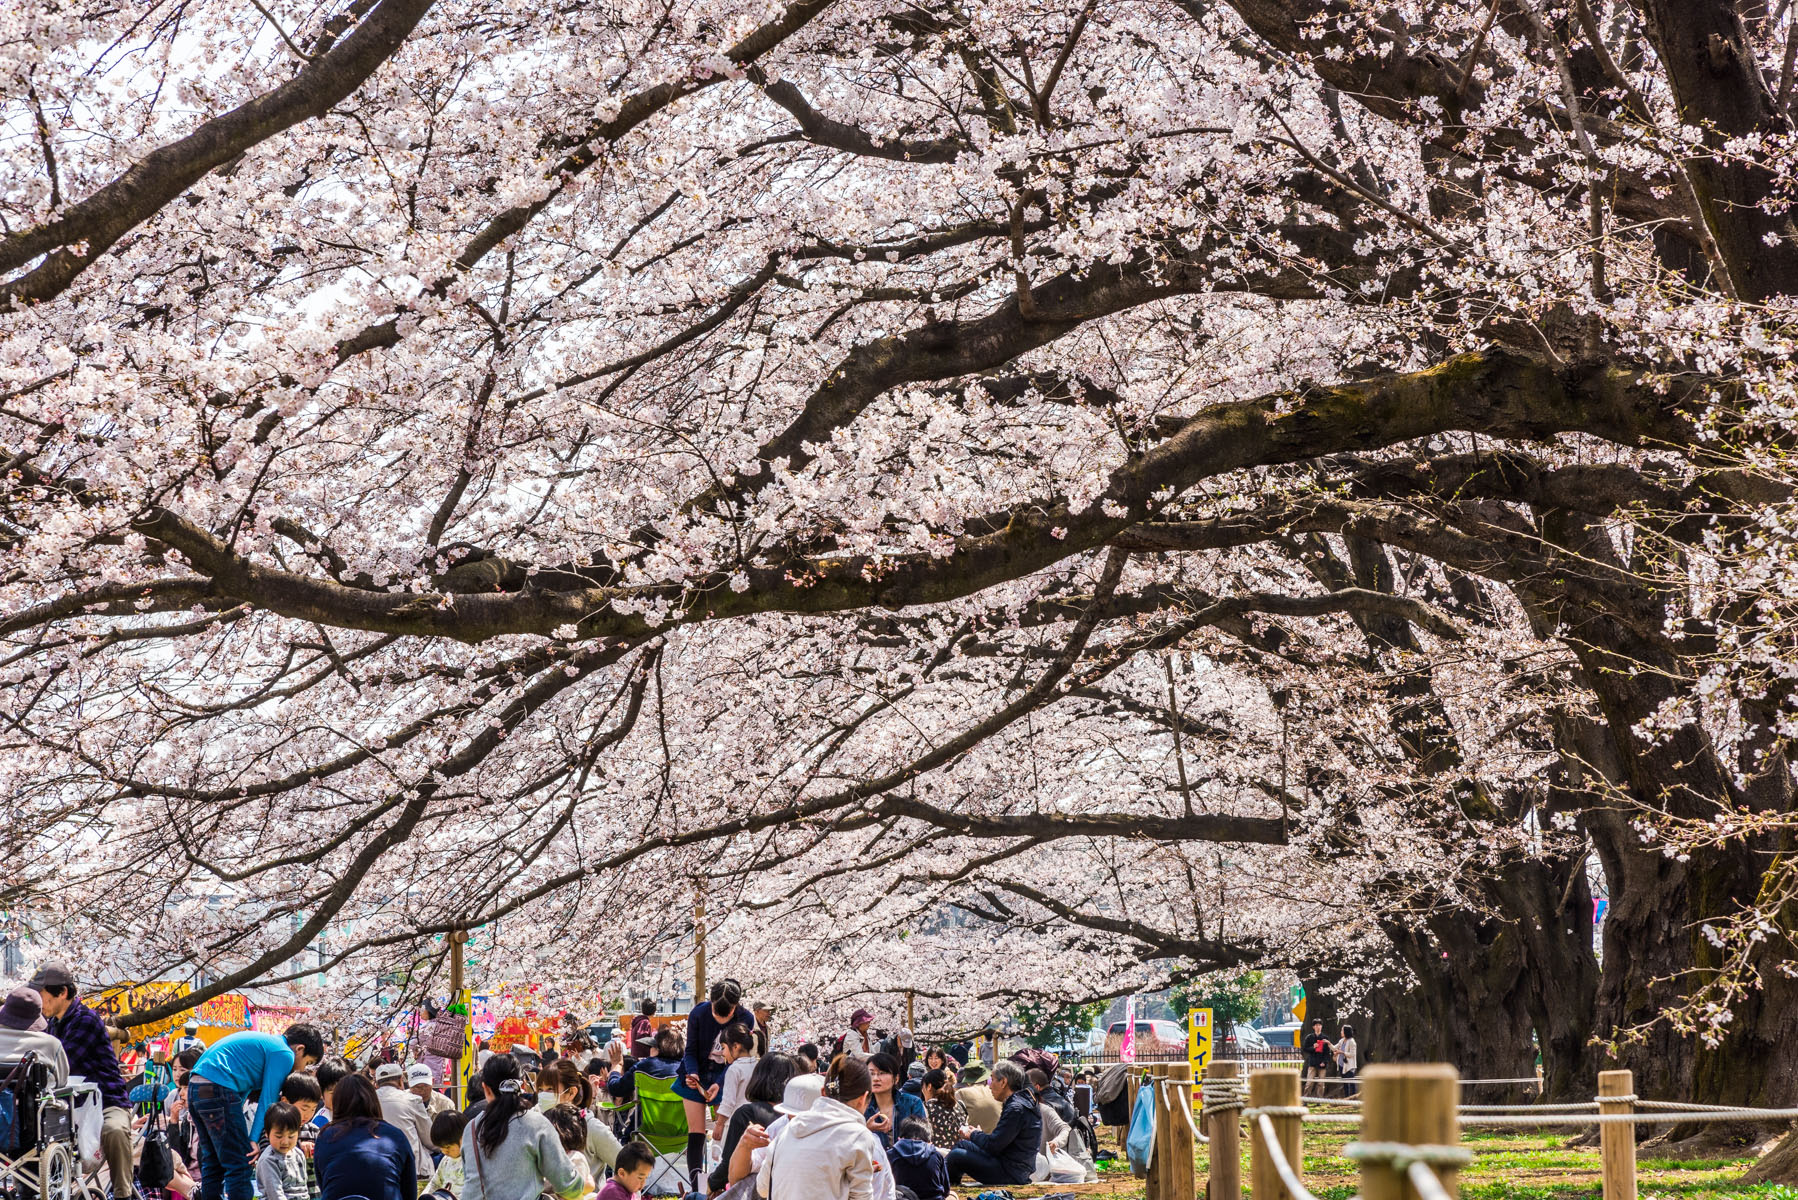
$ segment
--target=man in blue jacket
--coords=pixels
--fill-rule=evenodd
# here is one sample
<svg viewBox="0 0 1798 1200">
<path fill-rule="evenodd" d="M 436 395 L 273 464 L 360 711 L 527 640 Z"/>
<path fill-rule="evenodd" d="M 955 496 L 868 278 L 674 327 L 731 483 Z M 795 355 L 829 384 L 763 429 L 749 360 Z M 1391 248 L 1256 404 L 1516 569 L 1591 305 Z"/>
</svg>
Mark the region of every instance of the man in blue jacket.
<svg viewBox="0 0 1798 1200">
<path fill-rule="evenodd" d="M 1029 1182 L 1034 1171 L 1042 1139 L 1041 1117 L 1022 1068 L 1008 1059 L 995 1065 L 988 1087 L 1002 1107 L 998 1123 L 990 1134 L 964 1126 L 962 1139 L 949 1151 L 946 1164 L 951 1187 L 959 1187 L 965 1174 L 980 1183 L 990 1185 L 1021 1185 Z"/>
<path fill-rule="evenodd" d="M 324 1049 L 321 1034 L 311 1025 L 295 1024 L 280 1035 L 250 1032 L 233 1033 L 215 1043 L 195 1063 L 188 1086 L 189 1107 L 196 1128 L 201 1170 L 200 1200 L 251 1200 L 254 1181 L 252 1163 L 268 1112 L 279 1099 L 281 1087 L 287 1076 L 323 1059 Z M 252 1101 L 257 1108 L 246 1128 L 245 1106 Z"/>
</svg>

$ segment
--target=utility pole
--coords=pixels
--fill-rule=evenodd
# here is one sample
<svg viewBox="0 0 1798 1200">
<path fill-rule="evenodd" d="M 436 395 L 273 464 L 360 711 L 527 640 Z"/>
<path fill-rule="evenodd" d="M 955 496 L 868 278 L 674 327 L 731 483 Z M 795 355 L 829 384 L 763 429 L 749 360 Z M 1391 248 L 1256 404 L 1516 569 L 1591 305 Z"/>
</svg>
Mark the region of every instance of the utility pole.
<svg viewBox="0 0 1798 1200">
<path fill-rule="evenodd" d="M 694 1005 L 701 1004 L 707 994 L 706 983 L 706 934 L 704 888 L 703 881 L 695 879 L 694 919 L 695 936 L 694 979 Z"/>
</svg>

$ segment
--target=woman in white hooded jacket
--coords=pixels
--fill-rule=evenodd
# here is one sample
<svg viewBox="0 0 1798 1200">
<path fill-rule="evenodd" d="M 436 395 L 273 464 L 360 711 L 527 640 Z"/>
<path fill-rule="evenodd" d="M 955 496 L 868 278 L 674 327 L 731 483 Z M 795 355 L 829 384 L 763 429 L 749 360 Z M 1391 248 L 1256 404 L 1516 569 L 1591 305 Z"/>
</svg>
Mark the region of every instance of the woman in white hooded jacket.
<svg viewBox="0 0 1798 1200">
<path fill-rule="evenodd" d="M 766 1200 L 873 1200 L 876 1176 L 883 1158 L 877 1137 L 868 1129 L 865 1109 L 871 1081 L 865 1062 L 843 1054 L 831 1064 L 824 1094 L 808 1110 L 790 1118 L 781 1134 L 769 1145 L 757 1175 L 756 1194 Z"/>
</svg>

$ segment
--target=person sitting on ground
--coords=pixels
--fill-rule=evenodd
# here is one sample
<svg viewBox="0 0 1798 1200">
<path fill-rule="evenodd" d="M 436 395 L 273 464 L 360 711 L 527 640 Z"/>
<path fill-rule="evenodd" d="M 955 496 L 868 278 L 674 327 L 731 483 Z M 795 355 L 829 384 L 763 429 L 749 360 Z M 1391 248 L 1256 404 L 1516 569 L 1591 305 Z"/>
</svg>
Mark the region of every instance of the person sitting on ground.
<svg viewBox="0 0 1798 1200">
<path fill-rule="evenodd" d="M 753 1124 L 765 1130 L 781 1116 L 776 1106 L 781 1103 L 788 1080 L 803 1073 L 797 1057 L 776 1052 L 759 1057 L 745 1087 L 744 1098 L 727 1123 L 720 1148 L 720 1162 L 708 1176 L 709 1191 L 714 1194 L 724 1191 L 734 1180 L 730 1176 L 732 1158 L 745 1130 Z"/>
<path fill-rule="evenodd" d="M 751 1123 L 746 1126 L 729 1160 L 727 1184 L 733 1185 L 758 1173 L 767 1156 L 769 1146 L 781 1136 L 794 1117 L 810 1110 L 822 1094 L 825 1083 L 824 1077 L 815 1073 L 803 1073 L 789 1079 L 775 1108 L 777 1119 L 766 1125 Z"/>
<path fill-rule="evenodd" d="M 972 1123 L 965 1107 L 960 1101 L 949 1075 L 941 1069 L 927 1071 L 921 1081 L 926 1113 L 932 1129 L 931 1141 L 941 1150 L 948 1150 L 959 1140 L 961 1127 Z"/>
<path fill-rule="evenodd" d="M 993 1067 L 989 1086 L 992 1096 L 1001 1106 L 1000 1118 L 991 1133 L 964 1126 L 962 1139 L 949 1151 L 946 1164 L 952 1188 L 958 1186 L 965 1174 L 986 1185 L 1013 1186 L 1029 1183 L 1036 1169 L 1042 1124 L 1040 1112 L 1019 1064 L 1006 1060 Z"/>
<path fill-rule="evenodd" d="M 906 1072 L 906 1081 L 902 1086 L 900 1090 L 906 1094 L 916 1096 L 922 1099 L 922 1089 L 921 1080 L 928 1070 L 922 1060 L 914 1060 L 907 1065 Z"/>
<path fill-rule="evenodd" d="M 875 1176 L 883 1157 L 880 1144 L 867 1126 L 865 1112 L 871 1083 L 866 1062 L 846 1053 L 833 1060 L 824 1093 L 810 1109 L 790 1118 L 786 1128 L 769 1146 L 757 1174 L 756 1193 L 765 1200 L 870 1200 L 875 1191 Z"/>
<path fill-rule="evenodd" d="M 330 1057 L 319 1063 L 314 1076 L 321 1092 L 321 1105 L 312 1122 L 317 1127 L 322 1129 L 331 1119 L 331 1108 L 336 1084 L 355 1072 L 347 1060 L 341 1057 Z"/>
<path fill-rule="evenodd" d="M 417 1193 L 418 1175 L 410 1144 L 404 1132 L 384 1120 L 376 1088 L 360 1071 L 341 1078 L 333 1088 L 331 1121 L 318 1136 L 314 1155 L 321 1187 L 321 1200 L 413 1200 Z"/>
<path fill-rule="evenodd" d="M 555 1130 L 563 1150 L 581 1178 L 583 1196 L 589 1196 L 596 1191 L 595 1174 L 585 1153 L 586 1133 L 582 1112 L 571 1104 L 558 1104 L 542 1112 Z"/>
<path fill-rule="evenodd" d="M 956 1095 L 966 1112 L 968 1124 L 983 1132 L 990 1133 L 996 1129 L 1001 1113 L 1001 1105 L 987 1085 L 990 1071 L 982 1064 L 974 1063 L 961 1070 Z"/>
<path fill-rule="evenodd" d="M 433 1166 L 430 1137 L 431 1119 L 419 1098 L 404 1087 L 404 1069 L 397 1063 L 381 1063 L 376 1069 L 377 1096 L 385 1121 L 405 1132 L 421 1180 L 429 1177 Z"/>
<path fill-rule="evenodd" d="M 486 1107 L 466 1125 L 463 1137 L 465 1180 L 462 1200 L 535 1200 L 546 1191 L 560 1200 L 578 1200 L 582 1193 L 582 1180 L 563 1148 L 556 1130 L 537 1108 L 535 1095 L 523 1088 L 518 1060 L 508 1054 L 495 1054 L 481 1071 L 481 1083 L 488 1102 Z"/>
<path fill-rule="evenodd" d="M 310 1200 L 311 1194 L 306 1156 L 299 1146 L 300 1131 L 304 1121 L 299 1110 L 283 1100 L 272 1107 L 265 1122 L 267 1145 L 258 1158 L 255 1173 L 257 1189 L 263 1200 Z"/>
<path fill-rule="evenodd" d="M 462 1136 L 468 1121 L 454 1109 L 437 1115 L 433 1120 L 431 1130 L 431 1142 L 442 1156 L 427 1184 L 427 1194 L 439 1200 L 460 1200 L 464 1182 L 464 1165 L 462 1159 Z"/>
<path fill-rule="evenodd" d="M 597 1200 L 638 1200 L 652 1172 L 656 1159 L 656 1153 L 649 1143 L 634 1141 L 620 1147 L 613 1175 L 598 1192 Z"/>
<path fill-rule="evenodd" d="M 795 1052 L 796 1057 L 800 1059 L 805 1073 L 812 1074 L 818 1073 L 820 1062 L 821 1049 L 817 1043 L 811 1042 L 801 1043 Z"/>
<path fill-rule="evenodd" d="M 61 1042 L 47 1031 L 48 1023 L 42 1013 L 41 998 L 38 992 L 26 986 L 13 988 L 0 1007 L 0 1057 L 13 1060 L 19 1059 L 27 1052 L 34 1052 L 49 1069 L 51 1087 L 66 1087 L 70 1072 L 67 1057 Z"/>
<path fill-rule="evenodd" d="M 949 1193 L 949 1168 L 943 1164 L 943 1152 L 932 1143 L 930 1137 L 930 1123 L 913 1116 L 899 1122 L 899 1136 L 893 1140 L 893 1148 L 887 1151 L 887 1161 L 893 1164 L 893 1183 L 900 1187 L 910 1188 L 918 1200 L 943 1200 Z"/>
<path fill-rule="evenodd" d="M 1097 1175 L 1090 1147 L 1087 1143 L 1084 1126 L 1069 1098 L 1057 1090 L 1055 1083 L 1042 1070 L 1033 1068 L 1026 1073 L 1037 1100 L 1043 1123 L 1043 1141 L 1042 1154 L 1049 1155 L 1053 1147 L 1079 1163 L 1085 1174 L 1084 1182 L 1096 1182 Z"/>
<path fill-rule="evenodd" d="M 909 1117 L 927 1119 L 921 1098 L 895 1090 L 900 1067 L 897 1058 L 883 1050 L 867 1058 L 871 1087 L 866 1114 L 868 1126 L 878 1137 L 883 1148 L 890 1148 L 898 1123 Z"/>
</svg>

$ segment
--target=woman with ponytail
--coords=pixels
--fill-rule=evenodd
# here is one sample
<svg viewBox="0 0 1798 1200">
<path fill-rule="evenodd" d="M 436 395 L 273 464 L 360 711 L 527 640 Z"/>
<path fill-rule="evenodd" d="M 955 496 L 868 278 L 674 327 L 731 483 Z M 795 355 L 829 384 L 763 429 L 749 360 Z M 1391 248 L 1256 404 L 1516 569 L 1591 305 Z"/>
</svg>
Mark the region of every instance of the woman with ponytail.
<svg viewBox="0 0 1798 1200">
<path fill-rule="evenodd" d="M 469 1123 L 463 1134 L 464 1189 L 461 1200 L 537 1200 L 546 1193 L 564 1200 L 574 1200 L 583 1193 L 583 1179 L 563 1149 L 556 1127 L 537 1109 L 537 1096 L 523 1088 L 518 1062 L 509 1054 L 494 1054 L 481 1069 L 481 1081 L 488 1103 Z"/>
</svg>

